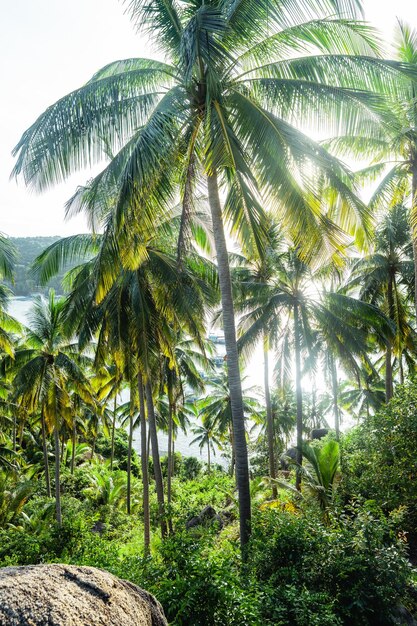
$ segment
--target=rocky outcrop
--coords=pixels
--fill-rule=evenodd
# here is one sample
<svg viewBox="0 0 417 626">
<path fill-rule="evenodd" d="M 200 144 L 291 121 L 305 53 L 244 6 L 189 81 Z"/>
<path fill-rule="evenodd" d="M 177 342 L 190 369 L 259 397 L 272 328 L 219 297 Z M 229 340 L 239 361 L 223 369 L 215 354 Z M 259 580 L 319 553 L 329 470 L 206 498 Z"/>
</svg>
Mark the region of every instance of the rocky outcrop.
<svg viewBox="0 0 417 626">
<path fill-rule="evenodd" d="M 0 626 L 168 626 L 161 606 L 153 596 L 130 582 L 119 579 L 107 572 L 96 568 L 56 564 L 34 566 L 8 567 L 0 569 Z"/>
<path fill-rule="evenodd" d="M 219 529 L 223 529 L 223 521 L 219 514 L 215 510 L 212 506 L 208 505 L 203 509 L 199 515 L 193 517 L 186 522 L 186 530 L 199 526 L 203 526 L 217 522 Z"/>
</svg>

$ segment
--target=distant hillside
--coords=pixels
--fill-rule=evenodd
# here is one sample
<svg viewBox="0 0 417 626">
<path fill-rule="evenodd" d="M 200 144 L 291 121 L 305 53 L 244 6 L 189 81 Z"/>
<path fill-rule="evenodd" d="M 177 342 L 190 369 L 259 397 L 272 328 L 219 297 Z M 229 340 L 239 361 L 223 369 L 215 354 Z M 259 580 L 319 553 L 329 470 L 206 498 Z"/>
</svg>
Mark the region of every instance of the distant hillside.
<svg viewBox="0 0 417 626">
<path fill-rule="evenodd" d="M 23 237 L 21 238 L 10 238 L 17 251 L 17 256 L 15 268 L 15 280 L 14 284 L 10 286 L 15 296 L 30 296 L 36 293 L 41 293 L 46 294 L 51 287 L 59 294 L 64 293 L 61 282 L 65 271 L 53 278 L 46 287 L 40 287 L 36 282 L 31 275 L 30 268 L 33 261 L 40 253 L 53 243 L 61 238 L 59 237 Z"/>
</svg>

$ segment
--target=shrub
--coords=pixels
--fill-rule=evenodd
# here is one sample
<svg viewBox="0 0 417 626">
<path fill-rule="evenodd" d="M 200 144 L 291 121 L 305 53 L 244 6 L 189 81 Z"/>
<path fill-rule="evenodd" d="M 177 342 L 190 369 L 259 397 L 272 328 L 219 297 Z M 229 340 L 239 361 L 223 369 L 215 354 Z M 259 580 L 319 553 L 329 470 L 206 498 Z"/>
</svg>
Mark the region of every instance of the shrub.
<svg viewBox="0 0 417 626">
<path fill-rule="evenodd" d="M 202 467 L 202 463 L 195 457 L 185 457 L 184 456 L 180 475 L 182 479 L 187 480 L 192 480 L 196 478 L 200 474 Z"/>
<path fill-rule="evenodd" d="M 402 546 L 394 541 L 391 527 L 382 515 L 378 517 L 366 510 L 354 510 L 329 526 L 322 523 L 320 518 L 315 518 L 309 510 L 309 516 L 267 511 L 257 517 L 249 551 L 248 572 L 266 589 L 263 610 L 265 623 L 300 626 L 336 624 L 363 626 L 378 626 L 393 624 L 392 611 L 404 595 L 409 575 L 409 569 Z"/>
<path fill-rule="evenodd" d="M 360 498 L 364 501 L 370 499 L 377 501 L 387 514 L 405 505 L 407 510 L 403 520 L 403 529 L 417 537 L 417 464 L 416 443 L 417 421 L 417 389 L 414 383 L 399 389 L 396 396 L 381 410 L 374 416 L 370 416 L 359 426 L 346 435 L 343 440 L 342 456 L 344 475 L 342 486 L 346 500 Z"/>
</svg>

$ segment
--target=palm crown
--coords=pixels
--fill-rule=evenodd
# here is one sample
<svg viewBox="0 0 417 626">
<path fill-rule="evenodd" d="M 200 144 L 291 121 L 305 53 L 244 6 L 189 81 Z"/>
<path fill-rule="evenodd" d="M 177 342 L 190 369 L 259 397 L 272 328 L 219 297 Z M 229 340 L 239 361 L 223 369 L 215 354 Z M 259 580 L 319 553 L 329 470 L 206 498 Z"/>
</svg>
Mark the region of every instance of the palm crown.
<svg viewBox="0 0 417 626">
<path fill-rule="evenodd" d="M 311 174 L 320 171 L 320 188 L 333 188 L 339 194 L 337 203 L 332 195 L 330 215 L 352 229 L 368 219 L 365 207 L 350 190 L 348 169 L 294 126 L 329 123 L 331 112 L 339 133 L 351 132 L 376 119 L 369 109 L 380 106 L 379 99 L 368 90 L 371 85 L 382 88 L 381 73 L 389 86 L 395 67 L 375 58 L 376 47 L 374 35 L 364 24 L 349 19 L 355 15 L 357 3 L 329 1 L 322 3 L 299 2 L 295 5 L 268 1 L 154 2 L 147 4 L 138 0 L 129 3 L 128 10 L 163 51 L 167 62 L 137 58 L 115 61 L 97 72 L 86 85 L 66 96 L 47 109 L 24 134 L 14 151 L 18 156 L 14 174 L 23 172 L 26 182 L 40 190 L 63 179 L 74 170 L 117 154 L 93 182 L 95 199 L 110 182 L 118 181 L 117 200 L 119 216 L 139 207 L 142 222 L 153 217 L 156 205 L 170 203 L 178 182 L 185 210 L 190 211 L 190 197 L 202 164 L 206 172 L 220 170 L 228 184 L 225 213 L 246 241 L 262 247 L 262 202 L 282 210 L 293 232 L 301 233 L 307 228 L 317 244 L 329 222 L 320 213 L 318 182 Z M 403 84 L 396 75 L 395 92 Z"/>
</svg>

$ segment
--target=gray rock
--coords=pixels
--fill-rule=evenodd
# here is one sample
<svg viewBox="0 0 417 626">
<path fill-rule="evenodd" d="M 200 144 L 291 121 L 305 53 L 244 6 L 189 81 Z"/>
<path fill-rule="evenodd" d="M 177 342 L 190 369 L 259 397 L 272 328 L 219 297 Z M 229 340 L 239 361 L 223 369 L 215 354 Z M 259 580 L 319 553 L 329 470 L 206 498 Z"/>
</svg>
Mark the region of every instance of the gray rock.
<svg viewBox="0 0 417 626">
<path fill-rule="evenodd" d="M 81 567 L 57 564 L 0 568 L 0 626 L 168 626 L 162 608 L 153 596 L 132 583 L 117 578 L 106 571 L 91 567 Z"/>
<path fill-rule="evenodd" d="M 186 529 L 189 529 L 200 525 L 201 523 L 201 521 L 200 516 L 195 516 L 186 521 Z"/>
<path fill-rule="evenodd" d="M 287 472 L 291 463 L 295 462 L 297 453 L 296 447 L 292 447 L 288 449 L 281 455 L 280 460 L 281 469 Z"/>
<path fill-rule="evenodd" d="M 325 428 L 319 428 L 311 430 L 310 436 L 312 440 L 318 440 L 324 437 L 329 433 L 329 429 Z"/>
<path fill-rule="evenodd" d="M 223 527 L 223 521 L 220 515 L 216 513 L 215 509 L 212 506 L 208 505 L 201 512 L 198 516 L 195 516 L 186 522 L 186 529 L 188 529 L 202 525 L 210 524 L 214 522 L 214 521 L 218 523 L 220 529 L 224 528 Z"/>
</svg>

